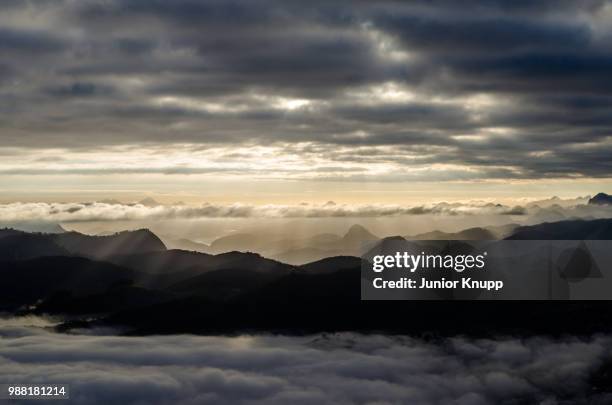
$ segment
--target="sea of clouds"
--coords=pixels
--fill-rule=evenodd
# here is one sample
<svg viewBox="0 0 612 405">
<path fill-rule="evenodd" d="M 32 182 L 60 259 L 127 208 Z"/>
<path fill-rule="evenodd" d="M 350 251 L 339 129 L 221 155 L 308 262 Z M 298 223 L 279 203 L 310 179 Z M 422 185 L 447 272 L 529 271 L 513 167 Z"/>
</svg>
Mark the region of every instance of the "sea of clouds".
<svg viewBox="0 0 612 405">
<path fill-rule="evenodd" d="M 490 215 L 555 217 L 559 218 L 572 217 L 591 218 L 612 216 L 612 206 L 598 205 L 587 205 L 585 197 L 567 200 L 553 199 L 507 205 L 484 201 L 442 202 L 418 205 L 380 204 L 340 204 L 330 201 L 324 204 L 308 203 L 289 205 L 276 204 L 258 205 L 237 203 L 231 204 L 214 204 L 206 203 L 198 205 L 170 204 L 171 205 L 110 202 L 66 202 L 62 203 L 30 202 L 25 203 L 19 202 L 0 204 L 0 223 L 43 221 L 59 223 L 64 222 L 109 221 L 213 218 L 324 218 L 353 217 L 358 218 L 425 215 L 443 215 L 448 216 L 471 215 Z"/>
<path fill-rule="evenodd" d="M 0 320 L 0 381 L 4 383 L 70 383 L 71 403 L 78 404 L 352 404 L 504 404 L 527 403 L 551 404 L 610 403 L 612 395 L 592 389 L 590 377 L 611 359 L 612 336 L 555 339 L 542 337 L 481 339 L 455 338 L 431 341 L 402 336 L 363 335 L 353 333 L 329 334 L 300 337 L 262 336 L 213 337 L 185 335 L 130 337 L 85 334 L 59 335 L 43 328 L 45 322 L 35 318 Z"/>
</svg>

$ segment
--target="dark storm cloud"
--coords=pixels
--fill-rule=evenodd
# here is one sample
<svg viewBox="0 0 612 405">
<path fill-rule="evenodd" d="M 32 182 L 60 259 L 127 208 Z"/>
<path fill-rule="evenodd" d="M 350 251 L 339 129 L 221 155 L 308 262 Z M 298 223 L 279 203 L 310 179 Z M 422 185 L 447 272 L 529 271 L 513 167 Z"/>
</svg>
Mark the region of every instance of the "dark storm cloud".
<svg viewBox="0 0 612 405">
<path fill-rule="evenodd" d="M 297 143 L 333 149 L 334 145 L 371 147 L 367 155 L 371 163 L 391 162 L 405 166 L 441 164 L 476 167 L 474 178 L 528 178 L 580 176 L 605 177 L 611 173 L 606 157 L 611 147 L 612 51 L 611 6 L 608 1 L 499 1 L 335 2 L 182 0 L 178 1 L 113 0 L 72 2 L 56 0 L 32 3 L 10 1 L 0 4 L 0 82 L 1 137 L 3 146 L 89 148 L 120 144 L 171 143 L 279 144 L 288 148 Z M 421 162 L 397 155 L 406 145 L 426 151 Z M 330 167 L 335 167 L 334 160 L 359 162 L 364 159 L 357 151 L 353 155 L 328 153 Z M 378 153 L 374 146 L 396 147 L 395 155 Z M 535 152 L 539 158 L 525 158 Z"/>
<path fill-rule="evenodd" d="M 425 53 L 434 52 L 468 54 L 486 51 L 498 53 L 506 53 L 518 49 L 537 49 L 543 47 L 563 48 L 569 46 L 588 46 L 590 34 L 589 27 L 528 21 L 503 17 L 484 18 L 476 16 L 471 18 L 463 18 L 455 19 L 453 15 L 441 18 L 411 14 L 406 16 L 389 15 L 388 17 L 378 19 L 377 26 L 395 34 L 410 48 L 422 49 Z"/>
<path fill-rule="evenodd" d="M 607 95 L 612 88 L 610 73 L 612 69 L 612 60 L 607 50 L 588 50 L 576 49 L 572 51 L 549 51 L 544 49 L 540 51 L 533 51 L 495 56 L 476 56 L 472 58 L 462 57 L 449 61 L 448 66 L 453 72 L 464 80 L 464 88 L 482 91 L 524 94 L 526 98 L 549 92 L 570 95 Z"/>
<path fill-rule="evenodd" d="M 382 106 L 357 107 L 339 108 L 333 111 L 332 114 L 340 118 L 363 122 L 363 124 L 397 124 L 410 125 L 411 127 L 422 126 L 426 128 L 430 128 L 432 122 L 436 122 L 436 129 L 457 129 L 474 128 L 474 124 L 470 124 L 470 118 L 468 114 L 460 108 L 419 103 L 411 103 L 409 104 L 393 104 Z"/>
<path fill-rule="evenodd" d="M 417 0 L 416 3 L 431 4 L 465 10 L 468 6 L 470 10 L 485 11 L 507 12 L 518 13 L 545 13 L 557 11 L 569 11 L 590 10 L 600 8 L 605 2 L 605 0 L 585 0 L 578 2 L 571 0 L 541 0 L 536 2 L 528 0 L 518 0 L 510 2 L 503 0 L 469 0 L 459 3 L 452 0 L 436 0 L 432 1 L 422 0 Z"/>
<path fill-rule="evenodd" d="M 52 34 L 42 31 L 18 29 L 12 29 L 0 28 L 0 52 L 7 55 L 12 51 L 17 55 L 28 53 L 47 53 L 61 51 L 67 44 L 57 38 L 54 38 Z"/>
<path fill-rule="evenodd" d="M 105 86 L 96 85 L 92 83 L 84 82 L 77 82 L 67 85 L 53 86 L 46 89 L 46 92 L 53 97 L 92 97 L 98 95 L 107 95 L 113 92 L 112 88 Z"/>
</svg>

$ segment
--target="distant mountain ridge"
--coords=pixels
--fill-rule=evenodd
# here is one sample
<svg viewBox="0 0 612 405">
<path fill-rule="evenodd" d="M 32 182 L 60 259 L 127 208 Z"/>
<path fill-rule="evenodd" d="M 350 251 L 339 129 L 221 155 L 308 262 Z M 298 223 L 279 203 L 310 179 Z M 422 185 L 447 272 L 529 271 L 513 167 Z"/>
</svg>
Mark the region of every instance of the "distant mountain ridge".
<svg viewBox="0 0 612 405">
<path fill-rule="evenodd" d="M 601 192 L 589 199 L 588 204 L 591 205 L 612 205 L 612 196 L 602 192 Z"/>
<path fill-rule="evenodd" d="M 209 253 L 211 249 L 209 245 L 202 243 L 196 242 L 189 239 L 183 238 L 174 239 L 170 238 L 163 238 L 164 243 L 168 249 L 178 249 L 198 252 L 205 253 Z"/>
<path fill-rule="evenodd" d="M 516 229 L 513 234 L 506 238 L 509 240 L 612 240 L 612 219 L 597 219 L 595 220 L 570 220 L 555 222 L 545 223 L 529 226 L 522 226 Z"/>
<path fill-rule="evenodd" d="M 0 230 L 0 261 L 28 260 L 44 256 L 69 256 L 70 254 L 67 250 L 57 244 L 53 239 L 53 235 L 41 234 L 36 234 L 28 233 L 11 229 Z"/>
<path fill-rule="evenodd" d="M 107 260 L 127 267 L 139 269 L 146 267 L 151 272 L 185 271 L 191 267 L 202 267 L 202 263 L 206 263 L 205 267 L 220 268 L 215 263 L 227 264 L 232 256 L 243 258 L 250 257 L 256 266 L 272 259 L 287 265 L 297 266 L 331 257 L 342 256 L 361 257 L 375 246 L 389 242 L 389 237 L 381 239 L 361 225 L 355 224 L 349 228 L 343 236 L 327 233 L 301 239 L 269 241 L 251 234 L 235 234 L 220 238 L 209 246 L 184 240 L 180 243 L 182 250 L 169 251 L 163 241 L 148 229 L 126 231 L 108 235 L 87 235 L 72 231 L 57 234 L 29 233 L 12 229 L 0 229 L 0 260 L 23 260 L 43 256 L 79 256 Z M 455 232 L 435 231 L 402 237 L 406 240 L 496 240 L 501 238 L 516 239 L 612 239 L 609 220 L 595 220 L 582 220 L 560 221 L 528 226 L 509 225 L 489 227 L 474 227 Z M 250 256 L 239 256 L 237 252 L 250 252 L 259 252 Z M 210 252 L 195 254 L 209 247 Z"/>
<path fill-rule="evenodd" d="M 478 303 L 454 302 L 450 305 L 426 302 L 410 302 L 360 301 L 361 267 L 371 255 L 392 253 L 400 249 L 417 253 L 433 251 L 443 254 L 465 254 L 471 250 L 470 243 L 459 241 L 412 241 L 400 236 L 364 241 L 374 235 L 357 227 L 341 237 L 323 236 L 316 238 L 323 246 L 358 248 L 364 259 L 352 256 L 334 256 L 298 266 L 283 263 L 258 254 L 233 251 L 216 255 L 178 250 L 167 250 L 151 231 L 141 230 L 100 237 L 71 233 L 66 236 L 27 233 L 8 229 L 0 230 L 0 310 L 23 314 L 69 314 L 75 321 L 61 326 L 67 329 L 92 325 L 125 327 L 129 334 L 168 333 L 238 333 L 260 331 L 300 334 L 321 331 L 394 331 L 401 333 L 489 333 L 493 330 L 511 333 L 518 327 L 533 333 L 573 329 L 585 331 L 603 319 L 594 311 L 586 311 L 580 306 L 558 308 L 560 304 L 494 303 L 484 306 Z M 517 228 L 508 239 L 612 239 L 612 219 L 547 223 Z M 410 321 L 398 322 L 403 313 L 410 313 Z M 606 315 L 606 325 L 612 325 L 612 315 Z M 136 251 L 127 253 L 128 245 Z M 95 257 L 75 257 L 81 254 Z M 109 251 L 121 253 L 108 255 Z"/>
<path fill-rule="evenodd" d="M 103 292 L 115 283 L 134 279 L 138 276 L 131 270 L 108 263 L 95 261 L 81 257 L 59 256 L 47 256 L 32 259 L 0 262 L 0 276 L 3 280 L 0 284 L 0 308 L 15 305 L 30 305 L 59 293 L 69 292 L 75 296 L 82 296 Z"/>
<path fill-rule="evenodd" d="M 141 229 L 133 231 L 125 231 L 110 235 L 98 236 L 85 235 L 77 232 L 68 232 L 52 236 L 52 239 L 60 246 L 64 248 L 73 254 L 88 257 L 102 258 L 113 255 L 122 254 L 129 254 L 162 251 L 166 250 L 166 246 L 154 233 L 147 229 Z"/>
<path fill-rule="evenodd" d="M 346 233 L 342 238 L 345 243 L 361 243 L 366 241 L 370 241 L 380 239 L 375 235 L 373 234 L 364 227 L 360 225 L 356 224 L 350 227 Z"/>
<path fill-rule="evenodd" d="M 342 270 L 359 268 L 366 263 L 364 260 L 358 257 L 348 256 L 337 256 L 323 259 L 300 266 L 300 270 L 307 274 L 327 274 Z"/>
<path fill-rule="evenodd" d="M 46 256 L 77 256 L 93 258 L 100 258 L 120 254 L 129 254 L 165 251 L 166 247 L 154 233 L 146 229 L 120 232 L 112 235 L 104 236 L 95 236 L 83 234 L 76 232 L 66 232 L 57 234 L 35 233 L 29 233 L 12 229 L 1 229 L 0 234 L 0 260 L 20 260 Z"/>
<path fill-rule="evenodd" d="M 451 233 L 439 231 L 434 231 L 413 236 L 406 236 L 406 239 L 419 240 L 493 240 L 497 239 L 496 235 L 488 229 L 477 227 L 469 228 L 455 233 Z"/>
<path fill-rule="evenodd" d="M 253 251 L 282 262 L 294 265 L 300 265 L 335 256 L 360 256 L 369 250 L 381 239 L 362 225 L 354 224 L 341 236 L 330 233 L 318 234 L 305 238 L 292 238 L 266 240 L 258 237 L 252 233 L 236 233 L 218 238 L 208 245 L 186 240 L 165 239 L 169 248 L 188 250 L 211 254 L 217 254 L 229 251 Z M 475 227 L 453 232 L 433 231 L 415 235 L 406 235 L 404 239 L 411 240 L 496 240 L 507 237 L 519 224 L 507 224 L 502 226 Z"/>
<path fill-rule="evenodd" d="M 9 221 L 7 222 L 1 222 L 0 227 L 8 228 L 25 232 L 36 233 L 62 233 L 66 231 L 60 224 L 51 222 L 29 221 Z"/>
</svg>

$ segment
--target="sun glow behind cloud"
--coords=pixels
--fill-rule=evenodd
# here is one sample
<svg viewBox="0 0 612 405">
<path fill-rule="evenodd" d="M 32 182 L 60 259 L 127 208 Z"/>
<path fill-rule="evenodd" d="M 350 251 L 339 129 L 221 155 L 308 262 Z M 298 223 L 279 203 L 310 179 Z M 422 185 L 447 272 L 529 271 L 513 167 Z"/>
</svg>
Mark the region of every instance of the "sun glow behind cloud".
<svg viewBox="0 0 612 405">
<path fill-rule="evenodd" d="M 344 200 L 381 201 L 458 199 L 470 196 L 503 199 L 509 196 L 580 195 L 609 189 L 612 185 L 610 165 L 609 70 L 610 5 L 600 1 L 526 4 L 471 3 L 468 7 L 449 2 L 375 3 L 312 5 L 264 0 L 264 6 L 240 0 L 230 6 L 216 0 L 132 3 L 124 0 L 5 3 L 0 6 L 0 134 L 0 187 L 3 199 L 52 199 L 63 193 L 91 193 L 187 195 L 264 202 Z"/>
<path fill-rule="evenodd" d="M 437 152 L 443 152 L 443 147 L 422 151 L 385 146 L 339 147 L 329 150 L 314 143 L 305 142 L 295 144 L 230 146 L 210 144 L 175 144 L 161 147 L 155 146 L 143 147 L 138 145 L 110 147 L 94 151 L 53 149 L 31 150 L 11 150 L 0 164 L 0 172 L 10 182 L 10 176 L 21 175 L 92 176 L 114 174 L 137 175 L 196 175 L 247 179 L 316 180 L 329 181 L 333 180 L 388 181 L 398 180 L 402 177 L 419 181 L 428 181 L 440 178 L 461 180 L 461 174 L 468 172 L 476 175 L 479 169 L 456 164 L 431 164 L 431 160 Z"/>
</svg>

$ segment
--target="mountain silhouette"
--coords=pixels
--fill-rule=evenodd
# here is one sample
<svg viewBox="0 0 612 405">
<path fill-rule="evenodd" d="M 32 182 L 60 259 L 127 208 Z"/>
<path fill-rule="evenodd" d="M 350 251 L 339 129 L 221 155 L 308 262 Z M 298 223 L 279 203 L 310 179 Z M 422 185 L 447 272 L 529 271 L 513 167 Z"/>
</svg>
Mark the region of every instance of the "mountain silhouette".
<svg viewBox="0 0 612 405">
<path fill-rule="evenodd" d="M 252 234 L 244 233 L 236 233 L 218 238 L 211 243 L 209 248 L 211 253 L 220 253 L 230 251 L 244 251 L 255 250 L 257 246 L 262 242 L 258 237 Z"/>
<path fill-rule="evenodd" d="M 4 221 L 0 222 L 0 226 L 26 232 L 35 233 L 61 233 L 66 231 L 60 224 L 52 222 L 40 221 L 27 221 Z"/>
<path fill-rule="evenodd" d="M 513 234 L 506 238 L 509 240 L 608 240 L 612 239 L 612 219 L 597 219 L 595 220 L 570 220 L 527 226 L 522 226 L 516 229 Z"/>
<path fill-rule="evenodd" d="M 120 232 L 112 235 L 98 236 L 87 235 L 76 232 L 66 232 L 61 234 L 53 235 L 52 240 L 72 254 L 86 257 L 101 258 L 119 254 L 128 254 L 162 251 L 166 250 L 165 245 L 154 233 L 147 229 L 140 229 L 140 230 Z"/>
<path fill-rule="evenodd" d="M 178 294 L 204 296 L 213 300 L 224 300 L 250 290 L 264 285 L 285 275 L 289 274 L 289 270 L 273 272 L 259 272 L 250 270 L 243 268 L 227 268 L 229 269 L 213 270 L 181 281 L 168 287 L 167 290 Z"/>
<path fill-rule="evenodd" d="M 379 238 L 370 232 L 364 227 L 360 225 L 356 224 L 351 226 L 342 239 L 345 244 L 348 243 L 350 244 L 355 243 L 362 243 L 367 241 L 378 240 Z"/>
<path fill-rule="evenodd" d="M 293 266 L 270 259 L 265 258 L 258 254 L 245 252 L 229 252 L 217 255 L 213 255 L 191 251 L 175 250 L 162 251 L 130 255 L 119 255 L 107 257 L 106 260 L 117 265 L 132 269 L 142 274 L 142 278 L 137 281 L 142 285 L 149 288 L 165 288 L 201 274 L 222 269 L 243 269 L 255 272 L 269 274 L 285 274 L 292 270 Z"/>
<path fill-rule="evenodd" d="M 163 241 L 168 249 L 177 249 L 197 252 L 206 253 L 210 253 L 211 249 L 209 245 L 203 243 L 195 242 L 189 239 L 183 238 L 178 239 L 174 239 L 164 238 Z"/>
<path fill-rule="evenodd" d="M 329 257 L 299 266 L 293 266 L 253 253 L 234 251 L 216 255 L 178 250 L 168 250 L 147 230 L 95 237 L 71 232 L 67 236 L 26 233 L 4 228 L 0 233 L 0 310 L 14 313 L 67 314 L 75 320 L 62 325 L 61 329 L 94 326 L 120 326 L 132 334 L 167 333 L 240 333 L 254 331 L 280 332 L 294 334 L 345 330 L 389 333 L 478 334 L 527 332 L 535 334 L 552 333 L 602 331 L 601 325 L 612 325 L 612 303 L 540 302 L 536 303 L 466 302 L 384 301 L 361 301 L 360 284 L 368 281 L 361 276 L 362 258 L 346 256 Z M 518 228 L 513 236 L 519 238 L 536 237 L 581 239 L 610 236 L 612 220 L 565 221 Z M 472 247 L 466 242 L 428 241 L 413 242 L 397 236 L 366 242 L 365 260 L 376 254 L 389 254 L 399 251 L 451 254 L 467 254 Z M 584 259 L 572 253 L 568 258 L 567 275 L 573 279 L 583 273 L 568 272 Z M 352 241 L 371 236 L 356 227 L 347 239 Z M 322 237 L 333 247 L 341 247 L 345 238 Z M 126 242 L 129 247 L 117 246 L 118 241 Z M 140 251 L 126 253 L 131 247 Z M 123 253 L 106 255 L 108 251 Z"/>
<path fill-rule="evenodd" d="M 37 304 L 32 313 L 39 314 L 61 314 L 63 315 L 106 314 L 118 311 L 147 307 L 176 299 L 176 295 L 165 291 L 153 290 L 131 285 L 129 281 L 121 280 L 110 285 L 106 291 L 85 296 L 77 295 L 73 291 L 62 290 L 51 295 Z"/>
<path fill-rule="evenodd" d="M 328 274 L 340 270 L 360 268 L 365 262 L 361 258 L 350 256 L 337 256 L 323 259 L 300 266 L 299 269 L 308 274 Z"/>
<path fill-rule="evenodd" d="M 154 252 L 110 256 L 106 259 L 113 263 L 145 273 L 152 274 L 157 274 L 187 271 L 203 272 L 233 267 L 242 268 L 249 268 L 254 271 L 265 272 L 283 271 L 293 267 L 274 260 L 265 258 L 256 253 L 233 251 L 215 255 L 190 251 L 178 250 L 167 250 Z"/>
<path fill-rule="evenodd" d="M 89 326 L 124 326 L 137 335 L 185 333 L 219 334 L 252 333 L 259 331 L 287 334 L 308 334 L 316 332 L 353 331 L 426 335 L 431 337 L 451 335 L 491 336 L 491 333 L 530 335 L 601 332 L 612 328 L 612 302 L 497 302 L 455 301 L 451 303 L 440 301 L 360 301 L 360 268 L 354 267 L 321 274 L 308 274 L 304 272 L 294 272 L 258 286 L 250 285 L 241 292 L 228 295 L 220 300 L 209 294 L 193 295 L 146 307 L 116 312 L 105 318 L 91 322 Z"/>
<path fill-rule="evenodd" d="M 32 234 L 11 229 L 2 229 L 0 232 L 0 260 L 8 261 L 21 260 L 26 260 L 44 256 L 66 256 L 70 255 L 68 251 L 57 244 L 51 235 L 41 234 Z"/>
<path fill-rule="evenodd" d="M 304 238 L 295 238 L 274 236 L 263 238 L 251 233 L 235 233 L 218 238 L 209 245 L 198 243 L 185 239 L 165 239 L 166 245 L 172 249 L 188 250 L 212 254 L 234 251 L 251 252 L 256 252 L 266 257 L 297 266 L 330 257 L 339 256 L 360 256 L 371 248 L 379 241 L 379 237 L 375 235 L 361 225 L 355 224 L 349 228 L 345 234 L 341 236 L 331 233 L 323 233 Z M 506 237 L 520 225 L 514 224 L 501 225 L 503 226 L 477 227 L 465 229 L 454 233 L 435 231 L 405 237 L 409 240 L 495 240 Z"/>
<path fill-rule="evenodd" d="M 372 262 L 374 256 L 379 255 L 395 255 L 396 252 L 407 252 L 411 254 L 418 255 L 423 251 L 423 247 L 413 242 L 408 241 L 404 238 L 400 236 L 393 236 L 384 238 L 376 243 L 373 247 L 362 255 L 362 258 Z"/>
<path fill-rule="evenodd" d="M 279 254 L 274 255 L 274 258 L 282 262 L 294 265 L 300 265 L 324 259 L 330 256 L 334 256 L 343 255 L 345 252 L 341 249 L 336 249 L 330 250 L 311 247 L 304 247 L 279 253 Z"/>
<path fill-rule="evenodd" d="M 74 231 L 57 234 L 30 233 L 9 229 L 2 229 L 0 233 L 0 260 L 19 260 L 45 256 L 79 256 L 93 258 L 104 258 L 113 255 L 165 251 L 166 247 L 156 235 L 150 231 L 145 229 L 134 231 L 127 231 L 105 236 L 95 236 L 82 234 Z"/>
<path fill-rule="evenodd" d="M 147 197 L 143 199 L 139 201 L 137 203 L 145 206 L 150 207 L 160 206 L 161 204 L 152 198 L 151 197 Z"/>
<path fill-rule="evenodd" d="M 191 251 L 179 250 L 170 250 L 158 251 L 139 253 L 131 253 L 109 256 L 105 259 L 112 263 L 145 273 L 150 274 L 158 274 L 180 272 L 199 265 L 212 266 L 215 262 L 214 256 L 209 254 Z"/>
<path fill-rule="evenodd" d="M 601 192 L 589 199 L 588 204 L 591 205 L 612 205 L 612 196 L 602 192 Z"/>
<path fill-rule="evenodd" d="M 477 227 L 470 228 L 454 233 L 450 233 L 439 231 L 434 231 L 420 234 L 413 236 L 406 236 L 406 239 L 413 240 L 493 240 L 497 239 L 496 235 L 488 229 Z"/>
<path fill-rule="evenodd" d="M 122 325 L 132 327 L 135 334 L 161 333 L 224 333 L 240 330 L 263 330 L 298 333 L 316 330 L 348 330 L 348 325 L 355 324 L 362 315 L 357 308 L 360 301 L 359 278 L 359 267 L 326 274 L 310 275 L 294 272 L 258 287 L 248 289 L 244 292 L 221 301 L 214 300 L 208 295 L 195 295 L 140 309 L 121 311 L 97 322 L 102 325 Z"/>
<path fill-rule="evenodd" d="M 117 282 L 135 279 L 139 277 L 134 271 L 108 263 L 96 261 L 80 257 L 68 257 L 51 256 L 25 260 L 0 262 L 0 276 L 3 280 L 0 284 L 0 307 L 10 307 L 32 305 L 57 293 L 64 291 L 79 296 L 101 293 Z"/>
<path fill-rule="evenodd" d="M 7 236 L 10 236 L 23 234 L 27 233 L 25 231 L 19 230 L 12 228 L 4 228 L 0 229 L 0 238 Z"/>
<path fill-rule="evenodd" d="M 329 233 L 319 234 L 303 238 L 297 238 L 274 236 L 263 238 L 251 233 L 237 233 L 221 237 L 212 242 L 209 247 L 197 246 L 193 250 L 210 253 L 219 253 L 233 251 L 240 251 L 245 252 L 250 251 L 257 252 L 265 256 L 293 265 L 300 265 L 328 257 L 343 255 L 354 255 L 358 256 L 379 238 L 360 225 L 354 225 L 342 236 Z M 173 247 L 183 248 L 189 245 L 173 244 Z"/>
</svg>

